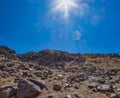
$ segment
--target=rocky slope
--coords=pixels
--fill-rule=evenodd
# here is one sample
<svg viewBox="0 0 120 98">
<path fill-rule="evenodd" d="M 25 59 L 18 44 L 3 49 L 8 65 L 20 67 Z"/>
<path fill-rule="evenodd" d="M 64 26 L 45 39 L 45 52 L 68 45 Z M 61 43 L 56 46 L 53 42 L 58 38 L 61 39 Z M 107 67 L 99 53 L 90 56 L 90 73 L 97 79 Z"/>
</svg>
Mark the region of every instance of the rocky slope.
<svg viewBox="0 0 120 98">
<path fill-rule="evenodd" d="M 16 54 L 16 52 L 4 46 L 0 46 L 0 98 L 120 98 L 120 56 L 116 54 L 71 54 L 66 52 L 51 50 L 45 50 L 38 52 L 31 52 L 24 54 Z"/>
</svg>

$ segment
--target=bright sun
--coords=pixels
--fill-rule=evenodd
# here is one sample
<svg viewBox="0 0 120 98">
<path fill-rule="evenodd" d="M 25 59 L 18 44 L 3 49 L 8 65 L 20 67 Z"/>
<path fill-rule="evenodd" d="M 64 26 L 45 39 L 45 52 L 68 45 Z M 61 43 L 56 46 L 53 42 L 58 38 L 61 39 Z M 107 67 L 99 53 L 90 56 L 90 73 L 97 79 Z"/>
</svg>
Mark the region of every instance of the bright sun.
<svg viewBox="0 0 120 98">
<path fill-rule="evenodd" d="M 62 13 L 65 19 L 69 17 L 69 14 L 72 9 L 77 8 L 78 8 L 78 6 L 75 0 L 56 0 L 55 3 L 55 5 L 53 9 L 51 10 L 54 12 L 58 12 L 58 11 Z"/>
</svg>

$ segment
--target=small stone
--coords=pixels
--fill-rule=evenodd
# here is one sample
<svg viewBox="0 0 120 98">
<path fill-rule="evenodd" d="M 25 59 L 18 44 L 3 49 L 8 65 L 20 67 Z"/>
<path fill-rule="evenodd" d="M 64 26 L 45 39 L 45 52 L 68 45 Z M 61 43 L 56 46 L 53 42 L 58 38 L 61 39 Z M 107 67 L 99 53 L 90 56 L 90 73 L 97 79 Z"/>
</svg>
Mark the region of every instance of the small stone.
<svg viewBox="0 0 120 98">
<path fill-rule="evenodd" d="M 62 90 L 61 89 L 61 86 L 59 85 L 54 85 L 53 88 L 53 90 L 58 91 Z"/>
<path fill-rule="evenodd" d="M 72 98 L 71 95 L 67 95 L 63 98 Z"/>
<path fill-rule="evenodd" d="M 103 92 L 113 92 L 113 87 L 110 85 L 105 84 L 103 85 L 97 86 L 97 90 Z"/>
<path fill-rule="evenodd" d="M 79 89 L 79 87 L 77 86 L 74 87 L 75 89 Z"/>
<path fill-rule="evenodd" d="M 97 85 L 96 83 L 90 83 L 92 84 L 88 84 L 88 88 L 91 89 L 95 88 Z"/>
<path fill-rule="evenodd" d="M 78 98 L 83 98 L 85 97 L 78 94 L 74 94 L 75 97 Z"/>
<path fill-rule="evenodd" d="M 120 96 L 115 93 L 111 93 L 110 96 L 110 98 L 120 98 Z"/>
<path fill-rule="evenodd" d="M 53 98 L 53 96 L 49 96 L 46 98 Z"/>
</svg>

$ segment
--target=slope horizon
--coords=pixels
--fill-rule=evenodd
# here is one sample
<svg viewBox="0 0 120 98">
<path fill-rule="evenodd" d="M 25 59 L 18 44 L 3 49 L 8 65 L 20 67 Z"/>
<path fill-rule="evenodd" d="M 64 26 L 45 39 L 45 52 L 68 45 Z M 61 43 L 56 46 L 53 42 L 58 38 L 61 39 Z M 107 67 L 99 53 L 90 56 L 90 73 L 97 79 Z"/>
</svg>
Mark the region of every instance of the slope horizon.
<svg viewBox="0 0 120 98">
<path fill-rule="evenodd" d="M 114 56 L 114 54 L 120 56 L 120 54 L 118 53 L 113 52 L 109 53 L 102 53 L 98 52 L 100 53 L 95 52 L 97 53 L 92 52 L 94 53 L 90 52 L 92 53 L 89 53 L 85 52 L 87 53 L 74 52 L 67 51 L 58 49 L 43 49 L 36 51 L 33 50 L 24 52 L 25 53 L 20 53 L 18 52 L 14 49 L 4 45 L 0 45 L 0 49 L 1 47 L 5 47 L 13 51 L 17 54 L 25 54 L 33 52 L 37 53 L 45 51 L 56 51 L 63 52 L 71 54 L 84 54 L 82 55 L 86 54 L 90 55 L 88 54 L 92 55 L 90 54 L 96 54 L 107 55 L 111 54 L 109 55 L 113 54 Z"/>
</svg>

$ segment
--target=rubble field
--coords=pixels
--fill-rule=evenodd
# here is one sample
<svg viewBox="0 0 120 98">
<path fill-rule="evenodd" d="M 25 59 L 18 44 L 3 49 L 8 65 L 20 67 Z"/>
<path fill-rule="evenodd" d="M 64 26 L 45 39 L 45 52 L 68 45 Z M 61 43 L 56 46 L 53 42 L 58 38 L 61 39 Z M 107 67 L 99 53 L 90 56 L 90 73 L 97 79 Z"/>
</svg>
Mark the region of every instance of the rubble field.
<svg viewBox="0 0 120 98">
<path fill-rule="evenodd" d="M 60 51 L 56 50 L 45 50 L 38 52 L 31 52 L 24 54 L 16 54 L 16 52 L 4 46 L 0 46 L 0 98 L 120 98 L 120 56 L 116 54 L 74 54 Z"/>
</svg>

